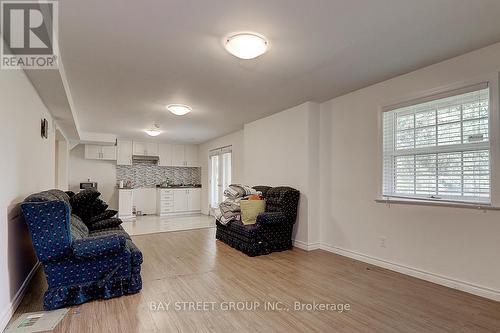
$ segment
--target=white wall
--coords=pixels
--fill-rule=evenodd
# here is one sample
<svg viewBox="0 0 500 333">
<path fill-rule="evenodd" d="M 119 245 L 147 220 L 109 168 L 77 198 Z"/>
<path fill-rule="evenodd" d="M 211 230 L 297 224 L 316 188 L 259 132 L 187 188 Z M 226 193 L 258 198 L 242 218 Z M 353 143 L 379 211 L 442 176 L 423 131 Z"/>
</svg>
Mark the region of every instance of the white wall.
<svg viewBox="0 0 500 333">
<path fill-rule="evenodd" d="M 201 205 L 203 214 L 208 214 L 209 206 L 208 170 L 209 156 L 209 152 L 210 150 L 232 145 L 232 183 L 244 183 L 244 167 L 243 156 L 244 152 L 243 139 L 243 130 L 241 130 L 236 132 L 223 136 L 199 145 L 198 150 L 199 154 L 198 158 L 201 168 L 201 178 L 202 186 Z"/>
<path fill-rule="evenodd" d="M 319 234 L 318 210 L 319 206 L 317 199 L 318 192 L 316 187 L 319 181 L 319 174 L 317 170 L 319 134 L 319 106 L 315 103 L 308 102 L 262 119 L 244 125 L 244 150 L 245 182 L 251 185 L 290 186 L 298 189 L 301 193 L 298 216 L 294 232 L 294 239 L 296 244 L 304 246 L 311 245 L 317 245 Z M 316 222 L 316 226 L 309 225 Z"/>
<path fill-rule="evenodd" d="M 329 101 L 321 105 L 321 123 L 320 170 L 322 183 L 321 188 L 321 241 L 325 247 L 335 251 L 347 250 L 343 254 L 359 255 L 365 259 L 371 258 L 380 263 L 393 264 L 408 268 L 412 272 L 423 272 L 426 278 L 436 278 L 441 283 L 446 279 L 449 285 L 465 288 L 490 297 L 495 294 L 500 300 L 500 265 L 497 260 L 500 250 L 500 212 L 492 211 L 485 212 L 468 209 L 404 205 L 386 205 L 373 202 L 377 196 L 381 172 L 378 156 L 378 111 L 380 106 L 389 105 L 393 102 L 406 96 L 470 79 L 482 75 L 500 71 L 500 43 L 372 86 Z M 380 237 L 386 237 L 386 248 L 380 247 Z"/>
<path fill-rule="evenodd" d="M 88 160 L 84 158 L 85 145 L 81 144 L 70 150 L 69 171 L 69 189 L 75 192 L 78 192 L 80 182 L 85 182 L 89 179 L 98 182 L 98 190 L 101 194 L 101 199 L 108 203 L 110 209 L 118 209 L 118 192 L 116 189 L 116 161 Z"/>
<path fill-rule="evenodd" d="M 3 126 L 0 132 L 3 160 L 0 166 L 0 172 L 3 176 L 0 194 L 0 305 L 0 331 L 6 325 L 16 305 L 16 295 L 36 262 L 30 238 L 18 204 L 27 196 L 32 193 L 53 188 L 55 183 L 55 126 L 51 116 L 22 70 L 2 70 L 0 74 L 0 112 Z M 40 123 L 42 118 L 46 118 L 49 123 L 49 139 L 42 139 L 40 135 Z"/>
</svg>

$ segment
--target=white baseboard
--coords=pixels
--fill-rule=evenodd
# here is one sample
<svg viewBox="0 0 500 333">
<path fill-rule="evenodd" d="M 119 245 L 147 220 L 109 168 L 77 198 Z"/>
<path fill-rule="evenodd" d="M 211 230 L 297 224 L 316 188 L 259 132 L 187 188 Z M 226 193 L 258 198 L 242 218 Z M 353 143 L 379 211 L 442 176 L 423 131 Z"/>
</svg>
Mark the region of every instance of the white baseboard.
<svg viewBox="0 0 500 333">
<path fill-rule="evenodd" d="M 353 251 L 344 249 L 338 247 L 321 244 L 320 249 L 357 260 L 394 271 L 407 275 L 431 282 L 448 287 L 486 298 L 497 301 L 500 301 L 500 291 L 481 286 L 425 271 L 411 267 L 392 262 L 377 258 Z"/>
<path fill-rule="evenodd" d="M 14 297 L 6 309 L 2 313 L 0 321 L 0 331 L 3 332 L 20 303 L 28 287 L 30 282 L 37 270 L 40 266 L 40 262 L 37 262 L 32 269 L 15 295 Z"/>
<path fill-rule="evenodd" d="M 319 242 L 313 243 L 308 243 L 301 241 L 297 240 L 293 240 L 293 246 L 304 250 L 309 251 L 320 249 L 320 244 Z"/>
</svg>

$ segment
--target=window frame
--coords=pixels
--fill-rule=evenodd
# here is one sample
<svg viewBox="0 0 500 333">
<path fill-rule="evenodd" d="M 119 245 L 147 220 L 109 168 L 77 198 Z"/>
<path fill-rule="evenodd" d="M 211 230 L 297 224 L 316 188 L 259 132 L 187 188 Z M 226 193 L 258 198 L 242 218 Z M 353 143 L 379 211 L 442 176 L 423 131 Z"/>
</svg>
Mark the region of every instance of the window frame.
<svg viewBox="0 0 500 333">
<path fill-rule="evenodd" d="M 378 109 L 378 172 L 378 190 L 376 202 L 381 202 L 414 203 L 458 207 L 466 206 L 491 208 L 496 207 L 500 207 L 500 142 L 500 127 L 499 104 L 499 79 L 500 73 L 496 72 L 490 74 L 484 75 L 436 88 L 409 94 L 398 99 L 381 104 Z M 460 94 L 460 90 L 464 90 L 472 86 L 477 86 L 487 82 L 489 90 L 489 111 L 488 132 L 489 140 L 488 144 L 490 155 L 490 195 L 489 202 L 469 201 L 459 199 L 455 200 L 447 198 L 429 198 L 412 196 L 384 195 L 384 170 L 383 121 L 384 113 L 399 108 L 422 103 L 442 98 L 442 96 L 456 91 L 456 95 Z"/>
</svg>

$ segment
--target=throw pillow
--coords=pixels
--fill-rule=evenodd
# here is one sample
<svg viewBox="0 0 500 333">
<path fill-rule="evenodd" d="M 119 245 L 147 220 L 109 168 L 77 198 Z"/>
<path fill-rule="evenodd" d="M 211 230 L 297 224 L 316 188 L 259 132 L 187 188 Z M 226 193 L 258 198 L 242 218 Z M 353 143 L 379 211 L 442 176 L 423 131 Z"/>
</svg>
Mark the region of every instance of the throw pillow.
<svg viewBox="0 0 500 333">
<path fill-rule="evenodd" d="M 97 215 L 90 218 L 89 220 L 89 224 L 91 224 L 91 225 L 99 221 L 105 220 L 111 218 L 117 214 L 117 211 L 115 210 L 105 210 L 105 211 Z"/>
<path fill-rule="evenodd" d="M 261 213 L 265 212 L 266 203 L 265 200 L 242 200 L 240 202 L 242 222 L 245 225 L 250 225 L 256 223 L 257 216 Z"/>
<path fill-rule="evenodd" d="M 103 229 L 116 227 L 120 225 L 122 222 L 122 220 L 118 218 L 111 218 L 99 221 L 98 221 L 92 224 L 90 227 L 91 230 L 99 230 Z"/>
<path fill-rule="evenodd" d="M 71 197 L 70 198 L 70 202 L 73 212 L 83 218 L 80 214 L 79 212 L 82 211 L 97 199 L 100 195 L 101 194 L 97 191 L 92 189 L 88 189 L 80 191 Z"/>
</svg>

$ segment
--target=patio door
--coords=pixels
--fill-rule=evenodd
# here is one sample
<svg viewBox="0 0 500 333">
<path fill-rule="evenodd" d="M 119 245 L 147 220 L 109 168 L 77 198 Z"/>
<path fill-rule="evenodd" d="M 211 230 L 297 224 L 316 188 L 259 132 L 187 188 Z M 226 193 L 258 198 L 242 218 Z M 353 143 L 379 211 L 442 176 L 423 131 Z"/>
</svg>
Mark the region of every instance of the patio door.
<svg viewBox="0 0 500 333">
<path fill-rule="evenodd" d="M 224 200 L 223 191 L 231 184 L 232 164 L 232 146 L 228 146 L 212 150 L 209 153 L 209 203 L 210 213 L 212 213 L 213 209 L 218 207 L 219 203 Z"/>
</svg>

